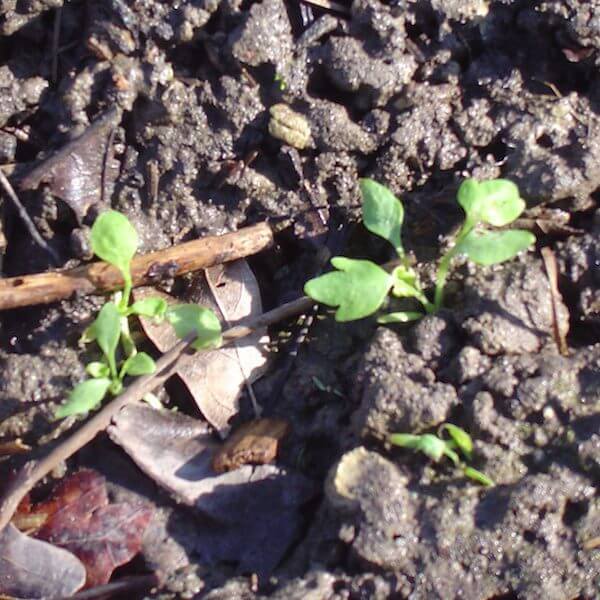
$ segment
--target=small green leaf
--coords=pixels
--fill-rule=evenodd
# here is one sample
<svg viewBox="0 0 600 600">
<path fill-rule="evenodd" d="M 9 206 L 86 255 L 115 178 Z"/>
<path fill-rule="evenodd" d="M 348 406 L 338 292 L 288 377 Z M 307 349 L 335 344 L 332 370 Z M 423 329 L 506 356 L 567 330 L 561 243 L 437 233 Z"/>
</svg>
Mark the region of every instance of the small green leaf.
<svg viewBox="0 0 600 600">
<path fill-rule="evenodd" d="M 475 263 L 486 266 L 500 263 L 513 258 L 520 252 L 526 249 L 534 243 L 536 238 L 532 233 L 522 230 L 508 230 L 496 232 L 478 232 L 474 230 L 465 236 L 456 247 L 456 252 L 464 254 Z"/>
<path fill-rule="evenodd" d="M 156 297 L 148 297 L 134 302 L 129 308 L 127 312 L 129 314 L 133 314 L 145 317 L 159 319 L 164 317 L 168 308 L 168 305 L 165 299 Z"/>
<path fill-rule="evenodd" d="M 520 197 L 518 188 L 513 182 L 503 179 L 498 179 L 486 181 L 480 183 L 474 179 L 466 179 L 459 188 L 457 198 L 459 203 L 466 213 L 468 220 L 474 224 L 482 222 L 495 226 L 504 226 L 514 221 L 525 209 L 525 202 Z"/>
<path fill-rule="evenodd" d="M 93 342 L 96 338 L 94 327 L 94 323 L 93 323 L 85 329 L 79 339 L 79 344 L 87 344 Z"/>
<path fill-rule="evenodd" d="M 411 434 L 397 433 L 389 435 L 389 441 L 394 445 L 407 448 L 416 449 L 418 448 L 421 441 L 422 436 Z"/>
<path fill-rule="evenodd" d="M 410 311 L 400 311 L 386 314 L 381 316 L 377 319 L 377 323 L 382 324 L 386 324 L 405 323 L 417 320 L 423 317 L 425 315 L 423 313 Z"/>
<path fill-rule="evenodd" d="M 153 373 L 156 369 L 155 361 L 145 352 L 140 352 L 130 357 L 123 363 L 122 372 L 123 375 L 137 376 L 144 375 Z"/>
<path fill-rule="evenodd" d="M 402 256 L 404 252 L 401 240 L 401 231 L 404 215 L 403 205 L 386 186 L 380 184 L 371 179 L 363 178 L 359 183 L 363 201 L 362 210 L 364 226 L 372 233 L 385 239 L 393 245 L 398 255 Z"/>
<path fill-rule="evenodd" d="M 393 283 L 393 278 L 383 269 L 370 261 L 353 259 L 342 257 L 336 257 L 331 260 L 331 264 L 338 270 L 310 280 L 304 285 L 304 292 L 313 299 L 329 306 L 339 306 L 335 316 L 336 320 L 340 322 L 349 321 L 363 318 L 375 313 L 383 303 Z"/>
<path fill-rule="evenodd" d="M 447 431 L 456 446 L 466 458 L 467 460 L 471 460 L 473 447 L 472 439 L 466 431 L 459 427 L 449 423 L 444 423 L 439 429 L 440 436 L 443 431 Z"/>
<path fill-rule="evenodd" d="M 422 452 L 434 461 L 438 461 L 442 455 L 446 454 L 447 448 L 446 443 L 434 434 L 424 434 L 420 436 L 420 441 L 418 446 L 416 449 Z"/>
<path fill-rule="evenodd" d="M 105 363 L 96 361 L 88 364 L 85 368 L 86 372 L 93 378 L 110 378 L 110 367 Z"/>
<path fill-rule="evenodd" d="M 222 344 L 221 327 L 219 320 L 213 311 L 207 308 L 194 304 L 181 304 L 169 308 L 166 314 L 167 318 L 174 328 L 178 337 L 183 338 L 194 331 L 197 335 L 197 339 L 192 346 L 196 349 L 216 348 Z"/>
<path fill-rule="evenodd" d="M 94 338 L 101 349 L 107 360 L 112 374 L 116 375 L 115 353 L 121 332 L 121 325 L 120 323 L 121 317 L 117 307 L 113 302 L 108 302 L 103 306 L 94 322 L 90 327 L 92 331 Z"/>
<path fill-rule="evenodd" d="M 91 229 L 91 246 L 94 253 L 100 258 L 118 268 L 126 281 L 131 281 L 130 268 L 130 262 L 136 252 L 138 244 L 138 237 L 135 229 L 124 215 L 114 210 L 109 210 L 98 216 Z"/>
<path fill-rule="evenodd" d="M 111 382 L 109 378 L 100 378 L 96 379 L 89 379 L 79 384 L 72 390 L 66 403 L 58 408 L 55 414 L 55 418 L 60 419 L 75 414 L 85 413 L 94 408 L 100 403 L 106 394 Z"/>
<path fill-rule="evenodd" d="M 486 475 L 480 471 L 468 466 L 466 466 L 463 471 L 465 476 L 485 486 L 489 487 L 495 485 L 494 481 Z"/>
</svg>

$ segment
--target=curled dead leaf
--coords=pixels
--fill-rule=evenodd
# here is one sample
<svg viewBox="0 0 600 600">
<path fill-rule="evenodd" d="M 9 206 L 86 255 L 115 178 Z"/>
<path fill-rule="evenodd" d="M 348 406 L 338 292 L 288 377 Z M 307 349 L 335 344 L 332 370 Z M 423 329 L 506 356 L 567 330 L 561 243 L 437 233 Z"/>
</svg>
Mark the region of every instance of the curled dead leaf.
<svg viewBox="0 0 600 600">
<path fill-rule="evenodd" d="M 102 202 L 110 197 L 118 172 L 119 164 L 114 158 L 111 144 L 113 132 L 119 121 L 121 114 L 118 109 L 113 108 L 92 123 L 82 135 L 71 141 L 40 163 L 22 178 L 19 187 L 23 190 L 37 189 L 41 183 L 46 183 L 53 194 L 68 204 L 81 222 L 91 204 Z"/>
<path fill-rule="evenodd" d="M 189 391 L 207 421 L 224 437 L 229 429 L 228 421 L 239 411 L 239 398 L 245 385 L 250 384 L 263 374 L 268 360 L 262 348 L 269 342 L 265 331 L 259 331 L 230 346 L 212 351 L 182 356 L 177 373 Z M 207 269 L 205 275 L 198 273 L 193 297 L 188 300 L 213 309 L 224 322 L 230 323 L 249 317 L 259 316 L 262 312 L 262 305 L 257 281 L 245 260 L 240 260 Z M 149 318 L 141 318 L 142 326 L 146 334 L 161 352 L 165 352 L 178 342 L 172 328 L 167 322 L 158 323 Z M 136 300 L 152 296 L 164 297 L 169 303 L 176 303 L 175 299 L 152 288 L 144 287 L 136 289 L 134 295 Z"/>
</svg>

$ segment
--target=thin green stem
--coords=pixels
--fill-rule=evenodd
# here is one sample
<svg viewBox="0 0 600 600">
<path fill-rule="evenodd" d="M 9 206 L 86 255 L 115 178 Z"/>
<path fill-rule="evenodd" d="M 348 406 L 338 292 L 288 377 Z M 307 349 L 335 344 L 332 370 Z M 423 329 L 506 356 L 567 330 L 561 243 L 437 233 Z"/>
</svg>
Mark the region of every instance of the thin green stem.
<svg viewBox="0 0 600 600">
<path fill-rule="evenodd" d="M 444 287 L 452 260 L 456 254 L 456 249 L 464 238 L 467 235 L 473 230 L 477 223 L 472 221 L 468 216 L 458 233 L 453 246 L 444 256 L 441 260 L 436 275 L 436 285 L 434 297 L 434 312 L 439 311 L 442 307 L 443 301 Z"/>
<path fill-rule="evenodd" d="M 427 314 L 432 314 L 436 312 L 436 308 L 435 305 L 430 302 L 429 301 L 423 292 L 421 292 L 419 296 L 416 296 L 417 300 L 423 305 Z"/>
<path fill-rule="evenodd" d="M 123 294 L 120 302 L 120 306 L 121 312 L 125 313 L 128 307 L 131 294 L 132 290 L 132 279 L 130 273 L 124 274 L 123 272 L 124 280 Z"/>
<path fill-rule="evenodd" d="M 111 379 L 114 379 L 118 377 L 116 363 L 116 361 L 114 353 L 110 356 L 106 355 L 106 357 L 110 371 Z"/>
<path fill-rule="evenodd" d="M 128 317 L 122 315 L 120 322 L 121 333 L 120 335 L 121 345 L 125 353 L 126 357 L 131 357 L 137 353 L 137 349 L 134 341 L 131 335 L 129 325 Z"/>
</svg>

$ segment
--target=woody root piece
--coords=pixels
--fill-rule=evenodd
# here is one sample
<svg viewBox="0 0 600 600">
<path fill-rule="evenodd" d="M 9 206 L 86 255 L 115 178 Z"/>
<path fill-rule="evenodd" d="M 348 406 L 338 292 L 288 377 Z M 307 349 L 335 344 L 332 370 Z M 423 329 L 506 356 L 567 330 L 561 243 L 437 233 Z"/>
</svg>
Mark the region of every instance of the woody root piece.
<svg viewBox="0 0 600 600">
<path fill-rule="evenodd" d="M 238 231 L 218 236 L 211 236 L 176 245 L 166 249 L 138 256 L 132 260 L 131 269 L 134 287 L 150 283 L 155 275 L 165 271 L 172 275 L 179 275 L 246 257 L 268 248 L 273 242 L 273 234 L 268 224 L 261 223 Z M 64 271 L 53 271 L 39 274 L 19 276 L 0 280 L 0 310 L 50 303 L 79 294 L 105 293 L 121 288 L 123 284 L 123 279 L 118 269 L 104 262 L 96 262 L 91 264 Z"/>
</svg>

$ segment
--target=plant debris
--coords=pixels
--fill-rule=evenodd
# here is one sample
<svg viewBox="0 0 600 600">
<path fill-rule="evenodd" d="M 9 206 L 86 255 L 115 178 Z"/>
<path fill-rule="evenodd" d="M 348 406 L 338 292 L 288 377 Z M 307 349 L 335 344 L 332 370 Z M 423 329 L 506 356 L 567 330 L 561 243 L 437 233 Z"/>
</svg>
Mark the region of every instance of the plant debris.
<svg viewBox="0 0 600 600">
<path fill-rule="evenodd" d="M 44 541 L 32 538 L 22 533 L 14 526 L 10 524 L 0 531 L 0 595 L 26 599 L 69 597 L 84 585 L 86 578 L 85 566 L 71 552 Z"/>
<path fill-rule="evenodd" d="M 86 587 L 94 587 L 108 582 L 114 569 L 130 561 L 139 551 L 143 534 L 152 516 L 151 510 L 143 506 L 134 506 L 124 503 L 110 504 L 108 497 L 104 478 L 93 470 L 85 469 L 77 472 L 58 484 L 49 500 L 31 506 L 27 512 L 29 516 L 39 515 L 45 518 L 43 524 L 36 533 L 36 537 L 58 547 L 63 548 L 79 558 L 86 568 Z"/>
<path fill-rule="evenodd" d="M 221 473 L 235 469 L 247 464 L 267 464 L 276 459 L 279 442 L 285 437 L 290 428 L 289 423 L 283 419 L 263 418 L 246 423 L 230 434 L 222 447 L 217 450 L 212 459 L 212 467 L 215 472 Z"/>
<path fill-rule="evenodd" d="M 109 430 L 110 438 L 121 446 L 144 472 L 179 500 L 193 507 L 199 515 L 211 519 L 212 525 L 205 525 L 198 533 L 201 539 L 197 549 L 210 564 L 220 560 L 237 561 L 242 570 L 253 570 L 266 574 L 274 568 L 297 535 L 302 521 L 300 509 L 317 492 L 314 484 L 301 474 L 272 465 L 249 466 L 245 465 L 221 474 L 215 472 L 212 466 L 213 454 L 220 446 L 214 439 L 206 424 L 181 414 L 165 411 L 158 411 L 142 405 L 134 405 L 121 410 Z"/>
<path fill-rule="evenodd" d="M 176 371 L 207 420 L 224 437 L 229 429 L 229 420 L 239 411 L 239 398 L 243 389 L 263 374 L 267 363 L 264 347 L 268 340 L 264 331 L 259 331 L 230 347 L 217 349 L 198 356 L 183 356 Z M 245 261 L 241 260 L 206 270 L 206 276 L 199 275 L 190 298 L 194 303 L 211 308 L 227 322 L 236 322 L 244 318 L 256 316 L 262 312 L 262 304 L 256 279 Z M 142 328 L 161 352 L 167 351 L 177 340 L 169 324 L 159 323 L 147 318 L 141 318 Z M 151 288 L 142 288 L 135 291 L 135 300 L 158 294 Z M 165 293 L 158 293 L 159 297 L 172 301 Z"/>
<path fill-rule="evenodd" d="M 44 160 L 21 179 L 19 188 L 23 190 L 37 189 L 42 183 L 47 184 L 52 194 L 61 199 L 71 207 L 77 218 L 81 222 L 92 204 L 103 204 L 111 197 L 120 164 L 114 159 L 112 143 L 114 130 L 121 118 L 121 112 L 115 107 L 100 117 L 81 135 Z"/>
</svg>

